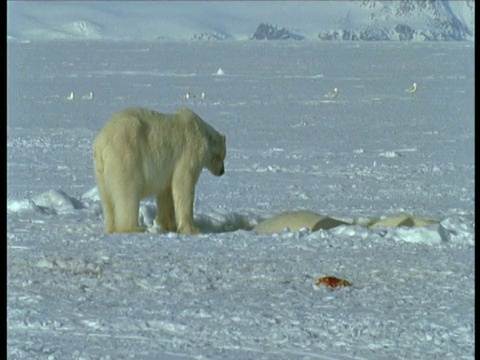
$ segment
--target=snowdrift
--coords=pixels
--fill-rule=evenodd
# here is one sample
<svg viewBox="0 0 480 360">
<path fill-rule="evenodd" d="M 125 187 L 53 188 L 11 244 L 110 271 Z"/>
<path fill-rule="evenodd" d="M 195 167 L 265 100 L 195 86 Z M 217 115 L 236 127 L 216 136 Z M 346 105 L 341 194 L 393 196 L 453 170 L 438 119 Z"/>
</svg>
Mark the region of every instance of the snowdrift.
<svg viewBox="0 0 480 360">
<path fill-rule="evenodd" d="M 251 210 L 246 212 L 225 213 L 220 211 L 195 214 L 195 222 L 203 233 L 217 233 L 237 231 L 251 231 L 256 234 L 301 232 L 332 231 L 336 234 L 366 237 L 376 234 L 399 241 L 430 244 L 436 244 L 447 242 L 474 244 L 474 227 L 467 219 L 458 216 L 450 217 L 440 220 L 428 219 L 418 215 L 380 216 L 372 218 L 359 217 L 348 219 L 338 219 L 306 210 L 287 212 L 264 219 Z M 8 213 L 27 214 L 58 215 L 61 222 L 60 215 L 71 214 L 80 211 L 85 211 L 95 214 L 98 218 L 99 223 L 103 223 L 102 212 L 97 188 L 95 187 L 81 195 L 80 199 L 76 199 L 60 190 L 50 190 L 27 200 L 9 200 L 7 204 Z M 155 223 L 156 207 L 153 202 L 143 201 L 140 207 L 139 220 L 140 224 L 147 228 L 147 233 L 164 233 Z"/>
</svg>

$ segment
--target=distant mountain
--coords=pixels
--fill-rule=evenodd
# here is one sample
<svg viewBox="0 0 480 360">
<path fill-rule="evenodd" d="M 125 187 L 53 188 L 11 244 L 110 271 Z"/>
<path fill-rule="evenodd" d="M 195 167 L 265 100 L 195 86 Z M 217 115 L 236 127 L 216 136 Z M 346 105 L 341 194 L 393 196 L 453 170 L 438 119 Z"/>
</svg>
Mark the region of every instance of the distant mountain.
<svg viewBox="0 0 480 360">
<path fill-rule="evenodd" d="M 300 35 L 294 34 L 284 28 L 279 29 L 278 27 L 268 24 L 261 23 L 257 28 L 255 32 L 252 37 L 252 39 L 259 40 L 302 40 L 305 38 Z"/>
<path fill-rule="evenodd" d="M 392 1 L 378 1 L 366 0 L 357 2 L 357 6 L 368 11 L 368 18 L 363 20 L 363 26 L 357 26 L 349 21 L 349 13 L 347 12 L 345 21 L 336 28 L 318 33 L 318 38 L 322 40 L 352 40 L 385 41 L 394 40 L 407 41 L 411 40 L 418 41 L 458 41 L 474 39 L 474 0 L 458 1 L 416 0 Z"/>
<path fill-rule="evenodd" d="M 380 1 L 354 1 L 222 1 L 218 2 L 202 1 L 20 1 L 7 1 L 7 39 L 11 41 L 52 40 L 111 40 L 115 41 L 170 40 L 202 40 L 206 41 L 239 40 L 325 40 L 340 41 L 344 40 L 405 41 L 445 41 L 474 40 L 475 31 L 474 12 L 475 4 L 473 0 L 456 1 L 424 0 Z"/>
</svg>

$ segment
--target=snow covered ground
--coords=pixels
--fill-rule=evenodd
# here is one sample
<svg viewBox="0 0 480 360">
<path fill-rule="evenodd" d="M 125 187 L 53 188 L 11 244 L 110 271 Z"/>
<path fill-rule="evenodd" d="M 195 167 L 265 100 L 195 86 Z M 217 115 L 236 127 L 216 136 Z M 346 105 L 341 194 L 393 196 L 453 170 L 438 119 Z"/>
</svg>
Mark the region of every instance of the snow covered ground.
<svg viewBox="0 0 480 360">
<path fill-rule="evenodd" d="M 474 43 L 406 43 L 126 42 L 91 42 L 8 43 L 7 174 L 7 358 L 13 359 L 474 359 L 474 228 Z M 131 106 L 144 106 L 168 113 L 186 105 L 227 136 L 226 175 L 218 179 L 206 172 L 200 178 L 196 192 L 195 219 L 204 234 L 192 237 L 174 234 L 105 234 L 92 166 L 91 143 L 97 131 L 114 111 Z M 440 220 L 440 224 L 421 228 L 368 228 L 344 225 L 330 230 L 254 234 L 253 225 L 278 213 L 302 209 L 351 221 L 370 217 L 409 214 Z M 314 285 L 319 277 L 329 275 L 348 279 L 354 286 L 334 290 Z M 150 226 L 157 210 L 152 199 L 142 203 L 142 222 Z M 336 86 L 340 91 L 334 100 L 323 96 Z M 413 95 L 404 91 L 416 81 L 419 89 Z M 187 90 L 197 98 L 184 100 Z M 92 91 L 93 99 L 81 98 Z"/>
</svg>

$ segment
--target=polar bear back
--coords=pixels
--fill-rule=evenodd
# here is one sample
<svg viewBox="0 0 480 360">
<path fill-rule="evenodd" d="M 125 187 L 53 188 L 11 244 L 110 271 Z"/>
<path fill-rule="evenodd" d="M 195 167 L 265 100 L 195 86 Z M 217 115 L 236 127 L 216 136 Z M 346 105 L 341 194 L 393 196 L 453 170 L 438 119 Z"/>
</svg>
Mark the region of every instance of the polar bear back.
<svg viewBox="0 0 480 360">
<path fill-rule="evenodd" d="M 134 131 L 133 135 L 143 137 L 147 137 L 153 134 L 164 142 L 169 140 L 157 135 L 167 133 L 175 133 L 176 141 L 180 141 L 191 140 L 191 138 L 196 137 L 201 130 L 200 122 L 204 122 L 195 113 L 187 109 L 182 109 L 175 113 L 171 114 L 160 113 L 153 110 L 142 108 L 129 108 L 116 112 L 112 116 L 105 126 L 109 126 L 126 131 Z M 136 133 L 140 131 L 143 133 Z"/>
<path fill-rule="evenodd" d="M 170 179 L 176 166 L 186 167 L 190 166 L 195 173 L 205 166 L 209 140 L 216 131 L 193 112 L 188 109 L 182 109 L 172 114 L 165 114 L 142 108 L 130 108 L 115 112 L 94 139 L 94 147 L 105 152 L 104 157 L 117 159 L 113 161 L 104 161 L 105 167 L 115 163 L 116 169 L 104 169 L 110 174 L 121 171 L 135 174 L 142 177 L 143 189 L 142 196 L 148 196 L 158 192 Z M 114 174 L 117 179 L 121 174 Z M 122 164 L 121 168 L 116 166 Z"/>
</svg>

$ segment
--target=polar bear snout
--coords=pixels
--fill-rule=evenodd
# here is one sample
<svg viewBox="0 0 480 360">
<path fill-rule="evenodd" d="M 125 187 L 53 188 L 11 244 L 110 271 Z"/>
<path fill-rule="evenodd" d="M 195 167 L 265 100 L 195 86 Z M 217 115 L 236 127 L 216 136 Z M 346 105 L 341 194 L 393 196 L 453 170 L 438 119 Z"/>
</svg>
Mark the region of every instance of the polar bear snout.
<svg viewBox="0 0 480 360">
<path fill-rule="evenodd" d="M 207 159 L 207 164 L 206 166 L 209 170 L 214 176 L 221 176 L 225 174 L 225 170 L 226 146 L 225 137 L 223 134 L 221 137 L 221 142 L 216 144 L 212 146 L 212 150 L 209 156 L 209 162 Z"/>
<path fill-rule="evenodd" d="M 220 176 L 224 175 L 225 171 L 225 168 L 223 162 L 221 165 L 212 167 L 209 168 L 210 172 L 215 176 L 221 177 Z"/>
<path fill-rule="evenodd" d="M 220 168 L 218 176 L 220 176 L 224 175 L 225 171 L 225 168 L 223 163 L 221 167 L 222 168 Z"/>
</svg>

